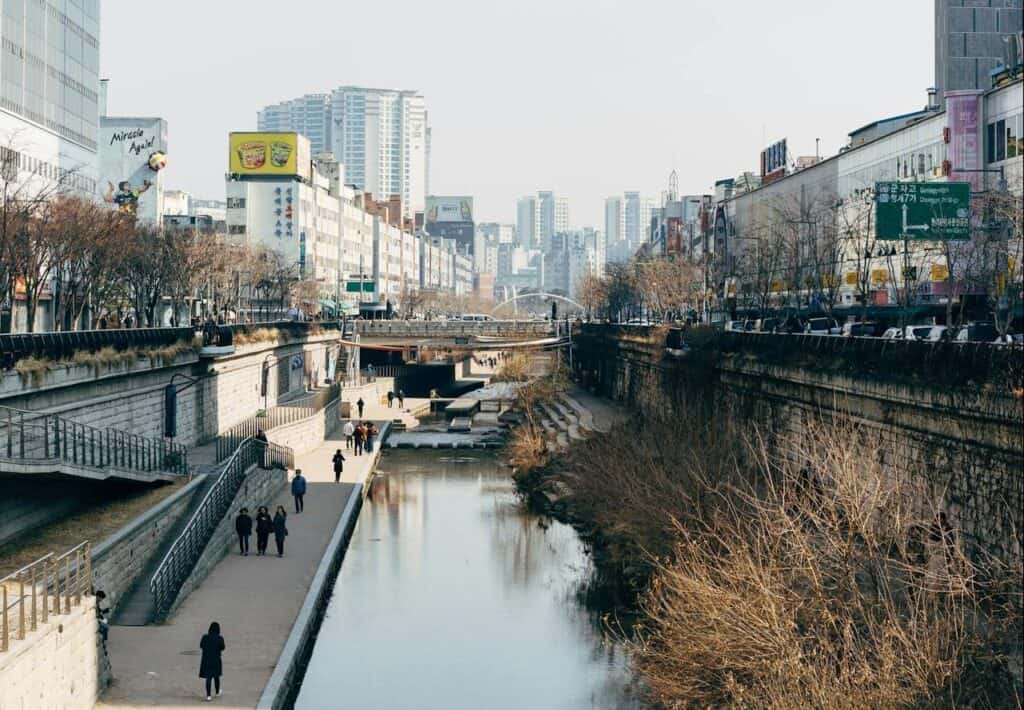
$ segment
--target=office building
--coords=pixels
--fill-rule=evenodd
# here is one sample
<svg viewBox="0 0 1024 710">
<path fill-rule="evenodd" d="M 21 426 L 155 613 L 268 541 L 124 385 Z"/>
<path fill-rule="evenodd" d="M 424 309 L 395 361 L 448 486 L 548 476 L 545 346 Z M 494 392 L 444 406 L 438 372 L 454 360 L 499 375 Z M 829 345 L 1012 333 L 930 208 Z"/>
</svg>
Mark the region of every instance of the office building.
<svg viewBox="0 0 1024 710">
<path fill-rule="evenodd" d="M 3 50 L 0 66 L 0 160 L 3 181 L 20 184 L 31 179 L 41 192 L 59 187 L 96 197 L 100 190 L 97 172 L 101 91 L 98 75 L 100 10 L 98 0 L 51 5 L 30 0 L 4 0 L 0 28 Z M 75 66 L 74 77 L 64 73 Z"/>
<path fill-rule="evenodd" d="M 266 107 L 257 112 L 257 132 L 297 132 L 309 139 L 313 155 L 331 150 L 331 97 L 326 94 L 310 94 Z"/>
<path fill-rule="evenodd" d="M 935 0 L 935 87 L 940 108 L 945 106 L 945 92 L 967 90 L 982 92 L 990 89 L 992 71 L 999 65 L 1013 65 L 1020 56 L 1020 36 L 1024 14 L 1024 0 Z"/>
<path fill-rule="evenodd" d="M 519 245 L 524 249 L 533 249 L 538 247 L 538 242 L 536 236 L 536 219 L 537 199 L 533 196 L 525 196 L 517 199 L 516 212 L 516 237 Z"/>
</svg>

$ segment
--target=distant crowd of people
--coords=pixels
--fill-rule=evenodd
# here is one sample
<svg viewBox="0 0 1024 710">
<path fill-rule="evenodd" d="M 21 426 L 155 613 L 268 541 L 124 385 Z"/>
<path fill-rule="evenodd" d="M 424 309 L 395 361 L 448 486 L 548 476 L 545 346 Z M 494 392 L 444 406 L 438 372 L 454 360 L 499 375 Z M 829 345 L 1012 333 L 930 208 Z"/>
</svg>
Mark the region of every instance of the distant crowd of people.
<svg viewBox="0 0 1024 710">
<path fill-rule="evenodd" d="M 364 453 L 372 453 L 375 439 L 380 433 L 378 428 L 370 421 L 359 421 L 358 423 L 348 420 L 343 427 L 343 433 L 345 437 L 346 448 L 354 451 L 354 455 L 358 456 Z M 336 480 L 340 475 L 340 468 L 335 468 Z M 340 460 L 335 461 L 336 467 L 344 459 L 343 455 Z M 335 455 L 336 460 L 341 454 L 340 448 Z M 360 406 L 360 415 L 362 409 Z"/>
</svg>

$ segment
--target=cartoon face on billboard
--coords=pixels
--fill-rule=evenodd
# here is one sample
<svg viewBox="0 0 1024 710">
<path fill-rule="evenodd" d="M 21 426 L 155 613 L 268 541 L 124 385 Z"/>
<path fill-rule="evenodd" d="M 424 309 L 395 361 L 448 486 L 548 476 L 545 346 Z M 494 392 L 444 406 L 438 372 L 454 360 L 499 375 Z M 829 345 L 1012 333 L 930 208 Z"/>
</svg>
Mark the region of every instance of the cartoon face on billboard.
<svg viewBox="0 0 1024 710">
<path fill-rule="evenodd" d="M 104 195 L 104 201 L 116 205 L 119 212 L 132 216 L 136 215 L 140 196 L 152 186 L 152 181 L 145 180 L 140 187 L 136 188 L 131 185 L 130 181 L 121 180 L 115 188 L 113 182 L 108 182 L 109 189 Z"/>
</svg>

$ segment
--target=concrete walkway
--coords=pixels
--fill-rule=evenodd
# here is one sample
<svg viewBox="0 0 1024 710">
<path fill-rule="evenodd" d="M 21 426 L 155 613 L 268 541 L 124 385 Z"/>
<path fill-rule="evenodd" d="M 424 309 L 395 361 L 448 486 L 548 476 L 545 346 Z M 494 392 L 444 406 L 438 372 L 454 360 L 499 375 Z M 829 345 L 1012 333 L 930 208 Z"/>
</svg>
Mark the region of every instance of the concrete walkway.
<svg viewBox="0 0 1024 710">
<path fill-rule="evenodd" d="M 111 627 L 108 645 L 115 680 L 97 704 L 96 708 L 188 708 L 205 706 L 203 681 L 198 678 L 199 642 L 212 620 L 220 623 L 225 640 L 223 695 L 214 702 L 217 707 L 238 708 L 255 707 L 278 659 L 352 488 L 349 484 L 335 484 L 331 459 L 336 448 L 344 448 L 344 442 L 333 438 L 296 460 L 308 481 L 304 514 L 294 514 L 293 501 L 287 489 L 269 503 L 271 510 L 280 503 L 289 512 L 285 557 L 277 558 L 272 538 L 268 557 L 255 557 L 255 535 L 249 557 L 241 557 L 236 550 L 221 560 L 165 626 Z M 344 481 L 366 480 L 380 450 L 377 446 L 373 456 L 347 457 Z"/>
</svg>

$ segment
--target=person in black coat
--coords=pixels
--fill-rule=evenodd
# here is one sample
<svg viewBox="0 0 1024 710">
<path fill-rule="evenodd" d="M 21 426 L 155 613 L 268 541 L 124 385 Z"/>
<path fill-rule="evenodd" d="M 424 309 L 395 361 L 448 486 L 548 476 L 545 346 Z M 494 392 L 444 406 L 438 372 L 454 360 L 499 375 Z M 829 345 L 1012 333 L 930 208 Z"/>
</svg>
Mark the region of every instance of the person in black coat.
<svg viewBox="0 0 1024 710">
<path fill-rule="evenodd" d="M 199 677 L 205 679 L 206 700 L 211 701 L 211 680 L 217 696 L 221 695 L 220 679 L 222 674 L 222 660 L 221 655 L 225 648 L 225 643 L 220 631 L 220 623 L 212 622 L 207 633 L 201 638 L 200 647 L 202 653 L 199 672 Z"/>
<path fill-rule="evenodd" d="M 259 506 L 256 518 L 257 550 L 257 555 L 265 555 L 270 534 L 273 529 L 273 522 L 266 506 Z"/>
<path fill-rule="evenodd" d="M 332 459 L 336 483 L 339 482 L 343 471 L 343 462 L 346 460 L 342 453 L 341 449 L 337 449 L 335 454 Z"/>
<path fill-rule="evenodd" d="M 279 557 L 283 556 L 285 537 L 289 534 L 286 525 L 287 514 L 282 506 L 278 506 L 273 519 L 273 529 L 275 537 L 275 541 Z"/>
<path fill-rule="evenodd" d="M 249 546 L 249 538 L 251 535 L 253 522 L 247 508 L 243 507 L 236 518 L 235 522 L 235 526 L 239 541 L 240 554 L 244 556 L 248 556 Z"/>
</svg>

